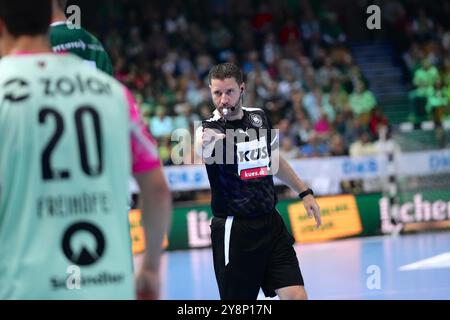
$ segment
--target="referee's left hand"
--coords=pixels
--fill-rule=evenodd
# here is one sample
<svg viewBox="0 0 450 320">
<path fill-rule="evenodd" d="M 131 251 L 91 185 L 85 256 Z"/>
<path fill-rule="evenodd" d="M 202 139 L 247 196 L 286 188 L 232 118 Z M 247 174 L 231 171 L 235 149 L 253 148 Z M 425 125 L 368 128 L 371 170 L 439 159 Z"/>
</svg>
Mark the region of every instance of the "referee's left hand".
<svg viewBox="0 0 450 320">
<path fill-rule="evenodd" d="M 320 208 L 315 199 L 312 195 L 308 195 L 303 198 L 303 203 L 309 217 L 314 217 L 318 228 L 320 227 L 322 223 L 321 221 Z"/>
</svg>

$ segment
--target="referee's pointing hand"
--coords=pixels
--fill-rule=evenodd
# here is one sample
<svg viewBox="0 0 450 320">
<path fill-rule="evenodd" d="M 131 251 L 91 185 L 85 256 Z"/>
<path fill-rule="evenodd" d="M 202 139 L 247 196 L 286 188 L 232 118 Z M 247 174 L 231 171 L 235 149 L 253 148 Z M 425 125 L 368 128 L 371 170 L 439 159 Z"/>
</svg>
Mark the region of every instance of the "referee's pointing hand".
<svg viewBox="0 0 450 320">
<path fill-rule="evenodd" d="M 312 195 L 308 195 L 303 198 L 303 203 L 309 217 L 314 217 L 318 228 L 320 227 L 322 223 L 321 220 L 320 209 L 315 199 Z"/>
<path fill-rule="evenodd" d="M 205 147 L 211 143 L 217 141 L 215 140 L 224 139 L 226 134 L 220 133 L 212 129 L 206 128 L 203 130 L 202 139 L 202 146 Z"/>
</svg>

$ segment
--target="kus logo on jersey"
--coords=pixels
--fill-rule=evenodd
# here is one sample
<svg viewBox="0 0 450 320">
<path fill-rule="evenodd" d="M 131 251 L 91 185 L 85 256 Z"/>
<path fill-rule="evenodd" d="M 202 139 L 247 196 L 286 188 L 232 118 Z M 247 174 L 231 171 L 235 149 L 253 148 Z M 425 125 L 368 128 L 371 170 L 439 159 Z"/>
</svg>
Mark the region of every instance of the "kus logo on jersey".
<svg viewBox="0 0 450 320">
<path fill-rule="evenodd" d="M 270 161 L 266 137 L 264 136 L 259 139 L 251 140 L 253 141 L 237 143 L 237 154 L 238 174 L 242 180 L 257 179 L 268 175 L 268 168 Z"/>
</svg>

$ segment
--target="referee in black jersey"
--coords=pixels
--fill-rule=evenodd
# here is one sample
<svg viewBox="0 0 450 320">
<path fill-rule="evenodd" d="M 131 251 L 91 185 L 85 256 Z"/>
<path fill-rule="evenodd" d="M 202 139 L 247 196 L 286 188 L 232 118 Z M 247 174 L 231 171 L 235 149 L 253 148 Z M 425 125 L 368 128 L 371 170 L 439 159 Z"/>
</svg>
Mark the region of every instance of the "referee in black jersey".
<svg viewBox="0 0 450 320">
<path fill-rule="evenodd" d="M 214 216 L 211 225 L 211 233 L 215 273 L 221 299 L 256 300 L 261 287 L 268 298 L 278 295 L 280 299 L 307 299 L 304 284 L 297 257 L 293 247 L 294 239 L 288 231 L 280 215 L 275 208 L 277 201 L 273 180 L 273 174 L 298 193 L 310 217 L 314 216 L 318 227 L 321 225 L 320 210 L 311 191 L 297 176 L 286 160 L 279 156 L 277 136 L 263 109 L 242 107 L 242 98 L 245 88 L 242 72 L 238 67 L 230 63 L 215 65 L 209 72 L 209 83 L 215 110 L 212 118 L 203 122 L 196 132 L 196 149 L 205 162 L 212 193 L 212 211 Z"/>
</svg>

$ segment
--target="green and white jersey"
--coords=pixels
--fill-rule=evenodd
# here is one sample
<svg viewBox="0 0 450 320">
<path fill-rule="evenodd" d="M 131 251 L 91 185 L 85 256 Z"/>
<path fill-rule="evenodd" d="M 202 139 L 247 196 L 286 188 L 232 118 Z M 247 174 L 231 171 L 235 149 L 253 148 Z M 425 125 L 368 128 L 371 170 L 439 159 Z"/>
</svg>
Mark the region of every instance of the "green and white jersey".
<svg viewBox="0 0 450 320">
<path fill-rule="evenodd" d="M 0 60 L 0 299 L 131 299 L 135 297 L 132 265 L 131 244 L 128 219 L 128 189 L 130 173 L 150 170 L 160 165 L 157 155 L 138 145 L 139 141 L 153 142 L 146 131 L 135 140 L 129 132 L 139 135 L 139 128 L 146 126 L 140 122 L 137 110 L 128 91 L 113 78 L 86 65 L 82 59 L 71 54 L 58 54 L 44 53 L 7 56 Z"/>
<path fill-rule="evenodd" d="M 102 45 L 96 37 L 83 28 L 75 29 L 77 28 L 71 28 L 71 25 L 63 21 L 51 24 L 50 31 L 50 40 L 52 48 L 54 52 L 70 52 L 75 54 L 80 57 L 92 66 L 94 66 L 110 75 L 113 75 L 113 67 L 109 56 Z"/>
</svg>

